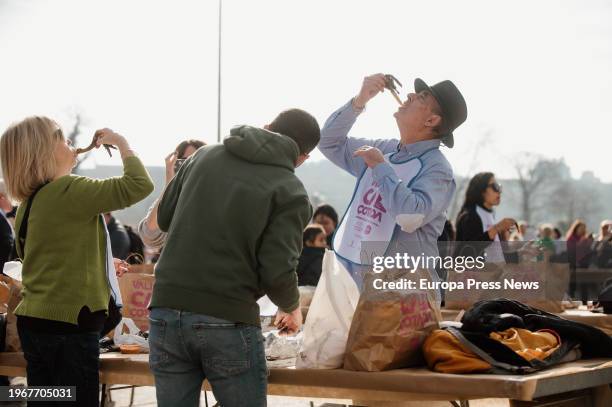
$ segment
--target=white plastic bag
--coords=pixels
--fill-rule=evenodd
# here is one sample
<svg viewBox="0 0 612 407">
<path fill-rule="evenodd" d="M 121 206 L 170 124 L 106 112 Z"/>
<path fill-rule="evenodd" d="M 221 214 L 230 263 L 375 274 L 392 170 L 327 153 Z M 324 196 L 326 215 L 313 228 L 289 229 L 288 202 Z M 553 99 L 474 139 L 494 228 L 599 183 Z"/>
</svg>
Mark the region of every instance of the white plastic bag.
<svg viewBox="0 0 612 407">
<path fill-rule="evenodd" d="M 122 318 L 121 322 L 117 326 L 114 331 L 113 339 L 114 343 L 118 346 L 123 345 L 138 345 L 141 347 L 141 351 L 149 352 L 149 345 L 147 340 L 143 336 L 137 335 L 140 331 L 132 319 L 128 318 Z M 123 333 L 124 327 L 127 327 L 128 333 Z"/>
<path fill-rule="evenodd" d="M 262 297 L 256 302 L 259 306 L 260 310 L 260 316 L 264 317 L 269 316 L 275 316 L 278 310 L 278 307 L 273 303 L 272 302 L 267 295 Z"/>
<path fill-rule="evenodd" d="M 11 262 L 6 262 L 4 263 L 3 272 L 6 276 L 7 275 L 13 279 L 18 281 L 22 281 L 22 263 L 18 261 L 9 261 Z"/>
<path fill-rule="evenodd" d="M 351 322 L 360 296 L 359 289 L 347 270 L 338 260 L 334 252 L 327 250 L 323 259 L 321 276 L 309 308 L 304 329 L 304 339 L 296 363 L 296 368 L 325 369 L 334 369 L 342 366 Z"/>
</svg>

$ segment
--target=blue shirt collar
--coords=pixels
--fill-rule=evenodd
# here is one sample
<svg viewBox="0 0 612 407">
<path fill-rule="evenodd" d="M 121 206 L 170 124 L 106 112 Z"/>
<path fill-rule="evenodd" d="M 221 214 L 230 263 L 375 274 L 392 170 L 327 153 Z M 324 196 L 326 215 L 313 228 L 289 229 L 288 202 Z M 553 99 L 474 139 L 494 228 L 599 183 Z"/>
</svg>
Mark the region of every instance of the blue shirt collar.
<svg viewBox="0 0 612 407">
<path fill-rule="evenodd" d="M 398 143 L 397 152 L 405 153 L 411 156 L 417 156 L 421 154 L 427 150 L 434 148 L 439 148 L 441 141 L 440 139 L 434 139 L 430 140 L 426 140 L 413 143 L 409 144 L 404 144 Z"/>
</svg>

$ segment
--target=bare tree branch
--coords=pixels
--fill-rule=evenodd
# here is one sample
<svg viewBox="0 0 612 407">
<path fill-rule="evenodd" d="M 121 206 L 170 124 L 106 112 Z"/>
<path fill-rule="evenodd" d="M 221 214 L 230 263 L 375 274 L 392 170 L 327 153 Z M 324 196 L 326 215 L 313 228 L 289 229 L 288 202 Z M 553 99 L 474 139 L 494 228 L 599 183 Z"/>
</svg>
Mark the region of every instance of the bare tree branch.
<svg viewBox="0 0 612 407">
<path fill-rule="evenodd" d="M 462 204 L 464 194 L 470 179 L 471 175 L 475 170 L 478 161 L 477 159 L 482 150 L 488 146 L 492 139 L 493 131 L 492 129 L 488 129 L 476 140 L 472 147 L 472 156 L 470 161 L 470 166 L 465 177 L 460 178 L 456 186 L 455 196 L 447 212 L 449 219 L 453 219 L 457 216 Z"/>
<path fill-rule="evenodd" d="M 77 141 L 82 130 L 83 121 L 83 117 L 81 113 L 75 113 L 75 121 L 73 126 L 67 137 L 70 141 L 73 146 L 77 146 Z M 75 167 L 73 169 L 73 173 L 77 173 L 80 166 L 88 157 L 90 153 L 88 152 L 78 157 Z"/>
</svg>

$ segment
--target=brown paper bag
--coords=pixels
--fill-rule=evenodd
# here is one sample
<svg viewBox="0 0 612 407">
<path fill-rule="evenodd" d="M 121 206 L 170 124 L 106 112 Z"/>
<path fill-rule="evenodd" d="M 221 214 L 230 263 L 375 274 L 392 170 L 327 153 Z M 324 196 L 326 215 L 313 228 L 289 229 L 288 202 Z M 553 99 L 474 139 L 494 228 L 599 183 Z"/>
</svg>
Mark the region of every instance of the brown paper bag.
<svg viewBox="0 0 612 407">
<path fill-rule="evenodd" d="M 148 318 L 149 314 L 148 306 L 152 295 L 155 279 L 154 275 L 149 274 L 131 273 L 127 273 L 119 278 L 119 287 L 123 302 L 123 307 L 122 311 L 123 317 L 132 319 L 142 332 L 149 330 L 149 322 Z"/>
<path fill-rule="evenodd" d="M 8 303 L 10 299 L 10 283 L 6 283 L 5 281 L 0 281 L 0 313 L 5 314 L 7 313 L 8 309 Z"/>
<path fill-rule="evenodd" d="M 6 305 L 7 313 L 6 339 L 5 352 L 21 352 L 21 346 L 17 329 L 17 318 L 13 311 L 21 301 L 22 297 L 22 286 L 21 282 L 13 279 L 5 275 L 1 275 L 0 280 L 9 287 L 9 292 L 8 301 Z"/>
<path fill-rule="evenodd" d="M 351 324 L 344 361 L 344 368 L 349 370 L 370 371 L 380 371 L 424 364 L 421 348 L 424 341 L 433 330 L 438 329 L 438 323 L 441 319 L 440 310 L 434 299 L 433 293 L 421 290 L 382 290 L 374 288 L 373 281 L 381 277 L 384 281 L 400 281 L 401 277 L 417 281 L 416 275 L 426 279 L 426 271 L 412 274 L 404 270 L 389 270 L 383 273 L 365 275 L 364 287 Z"/>
<path fill-rule="evenodd" d="M 143 274 L 154 274 L 154 264 L 132 264 L 128 265 L 128 273 Z"/>
</svg>

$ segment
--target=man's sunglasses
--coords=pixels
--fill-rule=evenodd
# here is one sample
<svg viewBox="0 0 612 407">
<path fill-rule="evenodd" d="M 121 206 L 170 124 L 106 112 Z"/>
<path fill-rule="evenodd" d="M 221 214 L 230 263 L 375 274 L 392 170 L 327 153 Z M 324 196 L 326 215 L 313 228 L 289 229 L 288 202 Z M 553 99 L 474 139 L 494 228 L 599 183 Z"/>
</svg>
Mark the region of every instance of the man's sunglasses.
<svg viewBox="0 0 612 407">
<path fill-rule="evenodd" d="M 490 187 L 493 191 L 497 193 L 501 193 L 502 191 L 502 187 L 499 183 L 495 182 L 487 185 L 488 189 Z"/>
</svg>

